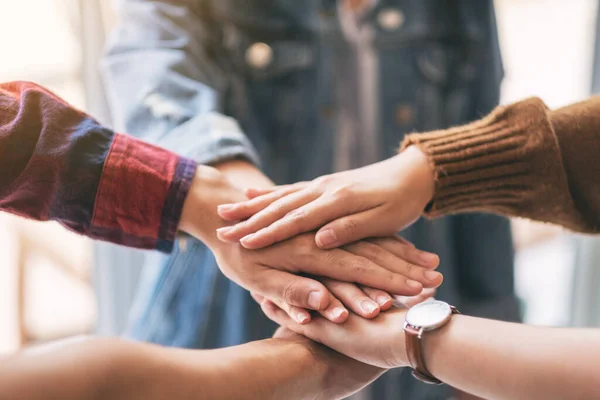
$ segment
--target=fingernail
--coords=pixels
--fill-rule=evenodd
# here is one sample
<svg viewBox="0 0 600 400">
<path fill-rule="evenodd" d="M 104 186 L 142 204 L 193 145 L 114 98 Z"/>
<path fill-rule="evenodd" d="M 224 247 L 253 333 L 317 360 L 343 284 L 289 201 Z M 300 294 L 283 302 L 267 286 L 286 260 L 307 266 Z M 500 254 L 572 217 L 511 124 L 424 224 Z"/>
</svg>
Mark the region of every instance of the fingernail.
<svg viewBox="0 0 600 400">
<path fill-rule="evenodd" d="M 425 278 L 431 281 L 434 281 L 440 278 L 441 274 L 439 272 L 433 271 L 425 271 L 424 274 Z"/>
<path fill-rule="evenodd" d="M 321 300 L 322 296 L 320 292 L 314 291 L 309 293 L 308 300 L 308 304 L 311 308 L 315 310 L 319 310 L 321 305 Z"/>
<path fill-rule="evenodd" d="M 230 211 L 232 210 L 234 206 L 231 204 L 222 204 L 224 205 L 219 205 L 218 208 L 219 211 L 226 211 L 224 212 Z"/>
<path fill-rule="evenodd" d="M 252 240 L 255 236 L 255 234 L 250 234 L 245 236 L 241 239 L 240 240 L 241 243 L 244 244 Z"/>
<path fill-rule="evenodd" d="M 420 256 L 419 257 L 422 262 L 426 264 L 434 264 L 440 261 L 438 255 L 431 253 L 425 252 L 421 252 Z"/>
<path fill-rule="evenodd" d="M 331 312 L 334 318 L 337 318 L 335 319 L 342 317 L 347 311 L 343 308 L 339 307 L 335 307 Z"/>
<path fill-rule="evenodd" d="M 337 241 L 337 236 L 334 230 L 332 229 L 327 229 L 323 231 L 318 233 L 317 238 L 317 244 L 321 247 L 329 247 L 334 245 Z"/>
<path fill-rule="evenodd" d="M 233 228 L 230 226 L 226 226 L 228 227 L 223 227 L 219 228 L 216 230 L 217 234 L 224 234 L 230 231 Z"/>
<path fill-rule="evenodd" d="M 308 322 L 308 318 L 305 313 L 299 312 L 297 313 L 296 314 L 296 318 L 297 322 L 301 324 L 306 324 L 304 323 Z"/>
<path fill-rule="evenodd" d="M 392 300 L 391 298 L 381 295 L 382 296 L 378 296 L 376 300 L 379 305 L 380 306 L 384 306 Z"/>
<path fill-rule="evenodd" d="M 372 301 L 368 300 L 364 300 L 361 304 L 361 307 L 363 311 L 369 314 L 371 314 L 377 310 L 378 308 L 377 304 Z"/>
<path fill-rule="evenodd" d="M 422 287 L 421 283 L 418 282 L 413 280 L 407 279 L 407 281 L 406 282 L 409 287 L 416 289 L 421 289 Z"/>
</svg>

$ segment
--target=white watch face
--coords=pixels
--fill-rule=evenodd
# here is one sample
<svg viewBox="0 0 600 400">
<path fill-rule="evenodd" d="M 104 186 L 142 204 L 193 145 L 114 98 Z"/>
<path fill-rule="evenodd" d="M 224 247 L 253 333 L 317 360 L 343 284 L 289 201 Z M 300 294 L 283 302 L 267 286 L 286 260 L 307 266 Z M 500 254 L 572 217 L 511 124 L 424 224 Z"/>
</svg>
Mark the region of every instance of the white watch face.
<svg viewBox="0 0 600 400">
<path fill-rule="evenodd" d="M 407 323 L 415 327 L 423 328 L 426 330 L 434 329 L 444 324 L 448 319 L 452 313 L 450 305 L 442 301 L 435 300 L 433 301 L 426 301 L 416 305 L 409 310 L 406 317 Z"/>
</svg>

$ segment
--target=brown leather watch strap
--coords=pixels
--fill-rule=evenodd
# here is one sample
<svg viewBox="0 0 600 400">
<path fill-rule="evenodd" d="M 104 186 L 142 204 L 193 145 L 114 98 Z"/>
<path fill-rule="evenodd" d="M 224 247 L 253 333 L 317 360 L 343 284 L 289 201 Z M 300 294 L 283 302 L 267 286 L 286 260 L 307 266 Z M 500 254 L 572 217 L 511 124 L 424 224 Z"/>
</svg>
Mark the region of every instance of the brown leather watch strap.
<svg viewBox="0 0 600 400">
<path fill-rule="evenodd" d="M 413 376 L 418 379 L 426 383 L 433 384 L 443 384 L 440 380 L 434 377 L 427 369 L 422 349 L 421 332 L 408 324 L 404 330 L 405 332 L 406 348 L 409 361 L 413 369 Z"/>
<path fill-rule="evenodd" d="M 422 337 L 425 332 L 423 329 L 411 325 L 406 322 L 404 328 L 406 349 L 409 362 L 413 369 L 412 373 L 415 378 L 426 383 L 438 385 L 444 383 L 432 375 L 429 371 L 426 365 L 422 344 Z M 452 314 L 459 314 L 459 311 L 454 306 L 450 306 Z"/>
</svg>

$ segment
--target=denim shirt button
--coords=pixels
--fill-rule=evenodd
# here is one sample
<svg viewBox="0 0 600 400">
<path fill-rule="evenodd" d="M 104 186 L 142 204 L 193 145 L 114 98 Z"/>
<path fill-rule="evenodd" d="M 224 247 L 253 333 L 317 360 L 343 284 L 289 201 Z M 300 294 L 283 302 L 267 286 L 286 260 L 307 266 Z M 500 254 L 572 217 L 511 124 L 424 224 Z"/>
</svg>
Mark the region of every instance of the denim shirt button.
<svg viewBox="0 0 600 400">
<path fill-rule="evenodd" d="M 405 104 L 397 104 L 395 112 L 395 118 L 396 124 L 401 126 L 411 124 L 414 118 L 414 110 L 411 104 L 403 103 Z"/>
<path fill-rule="evenodd" d="M 271 47 L 265 43 L 259 42 L 253 44 L 247 49 L 246 54 L 246 62 L 252 67 L 256 69 L 263 69 L 269 66 L 273 59 L 273 51 Z"/>
<path fill-rule="evenodd" d="M 397 30 L 402 27 L 405 21 L 405 17 L 403 12 L 399 9 L 395 8 L 386 8 L 381 10 L 377 16 L 377 20 L 380 26 L 385 30 L 389 31 L 393 31 Z"/>
</svg>

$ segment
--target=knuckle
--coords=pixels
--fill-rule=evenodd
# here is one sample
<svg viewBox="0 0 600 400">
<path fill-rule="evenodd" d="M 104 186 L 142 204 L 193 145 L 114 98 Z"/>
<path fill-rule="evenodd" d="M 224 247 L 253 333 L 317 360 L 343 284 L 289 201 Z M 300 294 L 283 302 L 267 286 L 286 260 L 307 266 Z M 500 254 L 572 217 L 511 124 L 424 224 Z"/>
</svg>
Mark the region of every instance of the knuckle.
<svg viewBox="0 0 600 400">
<path fill-rule="evenodd" d="M 301 235 L 295 237 L 293 245 L 294 252 L 302 256 L 307 257 L 311 257 L 315 255 L 316 246 L 313 239 L 311 235 Z"/>
<path fill-rule="evenodd" d="M 259 278 L 260 274 L 256 274 L 251 272 L 247 270 L 237 271 L 227 269 L 222 271 L 226 278 L 235 281 L 239 281 L 244 282 L 244 286 L 251 290 L 261 294 L 265 293 L 269 287 L 268 283 L 264 280 Z"/>
<path fill-rule="evenodd" d="M 385 271 L 382 277 L 384 281 L 389 282 L 390 285 L 396 287 L 403 285 L 404 285 L 405 281 L 405 277 L 402 277 L 397 274 L 390 271 Z"/>
<path fill-rule="evenodd" d="M 307 215 L 305 211 L 301 209 L 296 209 L 286 214 L 285 218 L 287 222 L 294 223 L 299 223 L 303 222 L 306 218 L 306 214 Z"/>
<path fill-rule="evenodd" d="M 366 258 L 372 261 L 375 261 L 380 259 L 382 254 L 382 249 L 375 245 L 366 242 L 364 243 L 360 242 L 362 243 L 359 243 L 361 255 L 362 255 Z"/>
<path fill-rule="evenodd" d="M 305 234 L 297 236 L 297 244 L 304 248 L 308 250 L 313 250 L 316 246 L 313 239 L 313 235 Z"/>
<path fill-rule="evenodd" d="M 300 282 L 297 280 L 293 280 L 285 284 L 282 294 L 282 298 L 288 303 L 294 304 L 298 302 L 300 296 L 302 291 Z"/>
<path fill-rule="evenodd" d="M 348 267 L 352 272 L 353 276 L 358 278 L 354 280 L 360 280 L 369 274 L 370 270 L 370 269 L 365 261 L 359 259 L 359 260 L 348 261 Z"/>
<path fill-rule="evenodd" d="M 346 184 L 335 188 L 331 192 L 332 197 L 336 199 L 346 199 L 350 197 L 354 192 L 353 186 L 351 185 Z"/>
<path fill-rule="evenodd" d="M 300 190 L 306 189 L 312 183 L 309 181 L 301 181 L 296 183 L 289 185 L 284 186 L 280 191 L 286 195 Z"/>
<path fill-rule="evenodd" d="M 414 268 L 416 268 L 417 267 L 413 264 L 409 262 L 407 262 L 405 266 L 406 272 L 406 274 L 410 274 L 412 273 Z"/>
<path fill-rule="evenodd" d="M 328 265 L 333 268 L 345 269 L 348 267 L 347 262 L 343 257 L 339 257 L 337 253 L 335 252 L 330 250 L 326 250 L 323 255 L 323 259 L 325 264 Z"/>
<path fill-rule="evenodd" d="M 352 234 L 357 230 L 358 224 L 356 220 L 352 218 L 348 218 L 341 223 L 341 230 L 347 234 Z"/>
<path fill-rule="evenodd" d="M 357 304 L 359 304 L 366 299 L 368 299 L 364 294 L 358 293 L 356 293 L 351 296 L 351 302 Z"/>
<path fill-rule="evenodd" d="M 326 186 L 332 182 L 334 178 L 333 179 L 333 175 L 324 175 L 320 177 L 319 177 L 314 180 L 313 181 L 313 185 L 317 187 L 321 187 L 321 188 Z"/>
<path fill-rule="evenodd" d="M 285 213 L 286 209 L 286 204 L 283 202 L 276 202 L 271 204 L 268 208 L 269 208 L 268 213 L 273 214 L 280 215 Z"/>
</svg>

